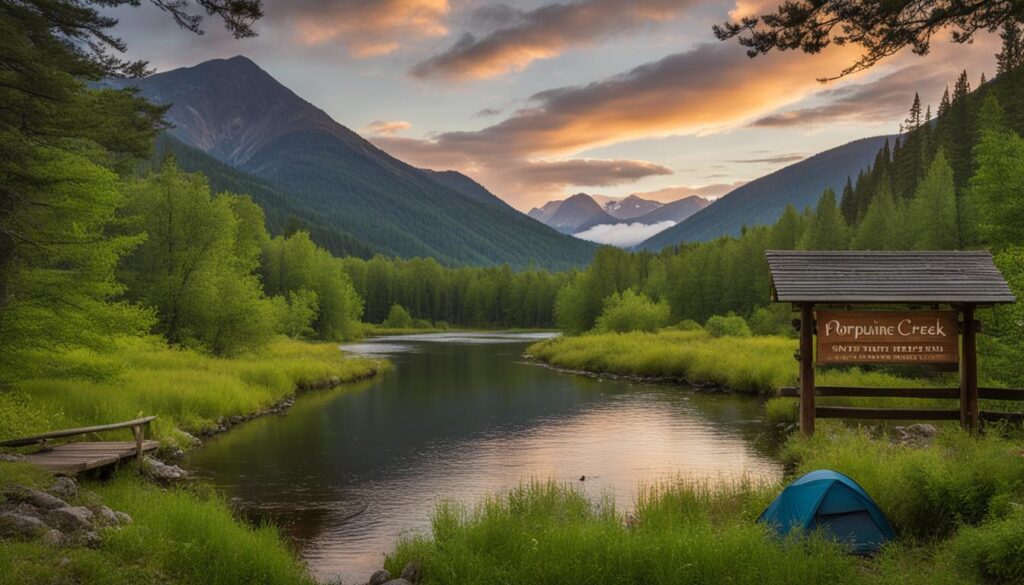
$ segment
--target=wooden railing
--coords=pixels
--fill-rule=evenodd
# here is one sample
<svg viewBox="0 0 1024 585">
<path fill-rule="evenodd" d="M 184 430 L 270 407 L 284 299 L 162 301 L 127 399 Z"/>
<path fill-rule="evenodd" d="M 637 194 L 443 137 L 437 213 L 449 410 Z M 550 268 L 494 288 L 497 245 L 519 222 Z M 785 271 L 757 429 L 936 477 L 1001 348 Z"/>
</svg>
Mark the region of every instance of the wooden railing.
<svg viewBox="0 0 1024 585">
<path fill-rule="evenodd" d="M 141 460 L 143 453 L 143 444 L 145 433 L 145 428 L 158 416 L 148 416 L 140 418 L 122 422 L 71 429 L 53 431 L 29 437 L 0 441 L 0 447 L 17 447 L 44 443 L 51 439 L 55 439 L 128 428 L 132 431 L 136 445 L 137 457 Z"/>
<path fill-rule="evenodd" d="M 825 406 L 815 406 L 815 416 L 823 418 L 874 419 L 897 420 L 960 420 L 960 409 L 877 408 L 838 406 Z M 960 400 L 961 392 L 960 388 L 877 388 L 855 387 L 816 386 L 814 396 L 831 397 L 901 398 L 941 399 Z M 978 396 L 981 400 L 1024 401 L 1024 389 L 1006 388 L 978 387 Z M 1024 413 L 982 411 L 978 413 L 980 419 L 989 422 L 1000 420 L 1006 420 L 1019 423 L 1024 422 Z M 800 397 L 799 387 L 785 387 L 780 389 L 779 397 Z"/>
</svg>

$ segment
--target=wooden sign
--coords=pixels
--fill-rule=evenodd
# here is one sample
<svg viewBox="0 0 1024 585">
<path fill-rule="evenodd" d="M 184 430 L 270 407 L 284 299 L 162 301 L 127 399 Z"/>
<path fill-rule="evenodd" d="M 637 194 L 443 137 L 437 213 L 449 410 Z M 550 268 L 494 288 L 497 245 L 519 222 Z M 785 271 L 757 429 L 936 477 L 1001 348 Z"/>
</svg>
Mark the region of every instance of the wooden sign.
<svg viewBox="0 0 1024 585">
<path fill-rule="evenodd" d="M 817 364 L 915 364 L 919 363 L 938 364 L 957 363 L 959 355 L 958 346 L 958 324 L 956 311 L 921 311 L 905 312 L 883 311 L 817 311 Z"/>
</svg>

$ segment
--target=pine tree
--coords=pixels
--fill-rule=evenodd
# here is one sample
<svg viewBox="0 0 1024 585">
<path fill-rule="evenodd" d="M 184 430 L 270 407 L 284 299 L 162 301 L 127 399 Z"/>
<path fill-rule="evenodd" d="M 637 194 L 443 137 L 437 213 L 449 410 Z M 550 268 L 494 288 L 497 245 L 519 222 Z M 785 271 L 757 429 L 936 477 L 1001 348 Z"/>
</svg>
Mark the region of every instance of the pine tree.
<svg viewBox="0 0 1024 585">
<path fill-rule="evenodd" d="M 972 154 L 972 148 L 976 140 L 972 107 L 968 99 L 971 90 L 966 71 L 963 71 L 955 84 L 948 116 L 948 132 L 943 142 L 948 154 L 948 161 L 953 170 L 954 182 L 958 196 L 962 194 L 973 171 Z"/>
<path fill-rule="evenodd" d="M 903 199 L 909 197 L 923 172 L 923 148 L 921 130 L 923 123 L 922 109 L 919 94 L 916 93 L 907 118 L 901 125 L 902 135 L 893 154 L 893 159 L 895 190 Z"/>
<path fill-rule="evenodd" d="M 840 210 L 848 224 L 853 224 L 857 221 L 856 210 L 856 196 L 851 178 L 848 176 L 841 195 L 840 204 Z"/>
<path fill-rule="evenodd" d="M 893 250 L 902 248 L 900 236 L 903 229 L 902 211 L 897 205 L 889 187 L 883 186 L 870 204 L 862 220 L 857 226 L 851 244 L 851 249 L 862 250 Z"/>
<path fill-rule="evenodd" d="M 907 209 L 907 222 L 911 236 L 911 246 L 916 249 L 925 250 L 938 250 L 959 249 L 963 247 L 963 238 L 953 181 L 953 172 L 943 152 L 939 151 L 918 187 Z"/>
<path fill-rule="evenodd" d="M 835 194 L 832 189 L 827 189 L 819 200 L 809 227 L 804 237 L 802 248 L 810 250 L 840 250 L 847 249 L 849 241 L 849 229 L 838 208 Z"/>
<path fill-rule="evenodd" d="M 1002 116 L 998 102 L 992 96 L 988 96 L 980 113 L 981 137 L 975 151 L 979 169 L 970 182 L 970 208 L 976 210 L 980 236 L 985 243 L 995 248 L 1018 247 L 1024 242 L 1024 139 L 1014 132 L 1006 130 L 1001 121 Z"/>
<path fill-rule="evenodd" d="M 1012 21 L 1008 21 L 1004 26 L 1000 36 L 1002 40 L 1002 47 L 1000 52 L 996 54 L 997 66 L 997 76 L 1002 75 L 1015 69 L 1024 63 L 1024 35 L 1021 34 L 1021 29 L 1019 23 Z"/>
</svg>

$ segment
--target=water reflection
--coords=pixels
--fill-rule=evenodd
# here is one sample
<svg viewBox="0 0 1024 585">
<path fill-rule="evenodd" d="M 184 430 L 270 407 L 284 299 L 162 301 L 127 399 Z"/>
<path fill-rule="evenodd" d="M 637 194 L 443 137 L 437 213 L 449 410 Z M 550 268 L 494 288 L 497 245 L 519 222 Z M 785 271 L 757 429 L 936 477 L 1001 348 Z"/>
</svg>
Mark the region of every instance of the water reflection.
<svg viewBox="0 0 1024 585">
<path fill-rule="evenodd" d="M 298 542 L 314 573 L 321 577 L 342 575 L 347 581 L 367 578 L 403 531 L 428 529 L 431 509 L 442 497 L 470 503 L 531 478 L 577 482 L 581 474 L 589 478 L 580 486 L 596 498 L 611 490 L 620 506 L 629 508 L 639 485 L 681 475 L 716 480 L 743 476 L 776 478 L 780 468 L 757 439 L 763 434 L 760 405 L 753 399 L 573 376 L 521 361 L 527 340 L 506 334 L 489 341 L 485 334 L 445 337 L 408 336 L 359 344 L 350 349 L 391 357 L 397 367 L 383 378 L 354 387 L 304 395 L 286 415 L 256 420 L 211 442 L 189 462 L 251 514 L 273 518 Z"/>
</svg>

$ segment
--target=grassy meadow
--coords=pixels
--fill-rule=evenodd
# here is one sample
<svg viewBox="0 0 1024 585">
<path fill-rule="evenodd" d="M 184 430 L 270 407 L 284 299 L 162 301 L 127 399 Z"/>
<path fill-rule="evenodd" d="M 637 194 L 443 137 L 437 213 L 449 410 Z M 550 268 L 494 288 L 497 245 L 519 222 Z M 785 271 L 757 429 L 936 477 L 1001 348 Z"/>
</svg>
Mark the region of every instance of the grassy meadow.
<svg viewBox="0 0 1024 585">
<path fill-rule="evenodd" d="M 539 342 L 530 346 L 526 353 L 552 366 L 595 373 L 679 380 L 718 386 L 737 392 L 769 397 L 766 407 L 766 417 L 773 422 L 795 422 L 797 414 L 797 399 L 774 397 L 780 387 L 797 385 L 797 363 L 794 358 L 798 345 L 797 340 L 781 336 L 714 337 L 703 329 L 684 331 L 665 329 L 657 332 L 593 333 L 577 336 L 565 336 Z M 900 387 L 957 387 L 956 373 L 934 373 L 926 377 L 901 376 L 887 371 L 867 371 L 855 368 L 820 368 L 816 374 L 816 384 L 826 386 Z M 823 405 L 913 407 L 943 409 L 958 409 L 957 401 L 929 399 L 818 397 L 817 402 Z M 982 408 L 1000 411 L 1019 411 L 1024 405 L 1017 402 L 982 401 Z"/>
<path fill-rule="evenodd" d="M 839 544 L 816 537 L 779 539 L 754 520 L 783 486 L 738 483 L 713 490 L 703 484 L 680 482 L 650 487 L 642 492 L 632 512 L 625 514 L 607 501 L 593 505 L 574 486 L 535 482 L 472 506 L 441 504 L 434 515 L 432 535 L 405 538 L 386 564 L 394 571 L 412 559 L 423 559 L 426 584 L 499 583 L 534 584 L 578 582 L 620 584 L 647 583 L 855 584 L 886 583 L 1008 584 L 1021 582 L 1024 572 L 1021 538 L 1024 533 L 1024 463 L 1018 441 L 993 434 L 980 439 L 944 430 L 933 445 L 923 448 L 894 445 L 876 439 L 863 430 L 835 429 L 808 439 L 791 439 L 785 458 L 797 474 L 826 466 L 856 477 L 888 515 L 900 537 L 874 559 L 847 555 Z"/>
<path fill-rule="evenodd" d="M 98 548 L 75 547 L 56 548 L 38 541 L 5 541 L 0 548 L 0 585 L 80 583 L 113 585 L 147 583 L 167 585 L 193 583 L 224 585 L 235 583 L 258 583 L 266 585 L 313 585 L 313 581 L 273 528 L 268 526 L 253 527 L 236 520 L 226 502 L 212 494 L 180 489 L 163 489 L 133 474 L 120 473 L 110 482 L 89 485 L 73 504 L 84 505 L 102 503 L 132 516 L 133 524 L 104 530 L 102 543 Z M 14 483 L 45 488 L 50 479 L 25 465 L 6 463 L 2 467 L 0 487 Z"/>
<path fill-rule="evenodd" d="M 57 429 L 120 421 L 155 413 L 153 434 L 168 447 L 190 447 L 188 435 L 211 430 L 222 419 L 256 413 L 294 394 L 300 388 L 362 380 L 388 368 L 388 362 L 344 355 L 335 343 L 307 343 L 280 337 L 258 351 L 232 358 L 218 358 L 192 350 L 171 348 L 157 338 L 131 338 L 118 341 L 116 353 L 98 353 L 83 349 L 56 356 L 40 374 L 0 393 L 0 438 L 12 438 Z M 129 526 L 106 530 L 99 548 L 65 547 L 58 549 L 38 541 L 5 540 L 0 548 L 0 584 L 58 583 L 263 584 L 313 584 L 312 578 L 272 526 L 253 527 L 236 519 L 226 501 L 200 485 L 164 489 L 138 476 L 132 462 L 107 482 L 83 482 L 78 505 L 102 504 L 131 515 L 135 521 Z M 0 462 L 0 493 L 12 485 L 47 487 L 50 476 L 25 463 Z M 110 439 L 127 440 L 127 431 L 108 432 Z"/>
<path fill-rule="evenodd" d="M 17 384 L 12 390 L 0 392 L 0 440 L 52 430 L 115 422 L 150 415 L 159 417 L 153 424 L 153 436 L 170 446 L 187 446 L 187 438 L 180 431 L 196 434 L 215 428 L 221 419 L 258 412 L 294 394 L 297 389 L 327 381 L 348 382 L 372 376 L 388 367 L 384 361 L 345 356 L 334 343 L 306 343 L 281 337 L 254 353 L 232 358 L 217 358 L 192 350 L 170 348 L 156 338 L 130 338 L 120 341 L 116 352 L 102 354 L 82 349 L 61 356 L 46 372 Z"/>
</svg>

